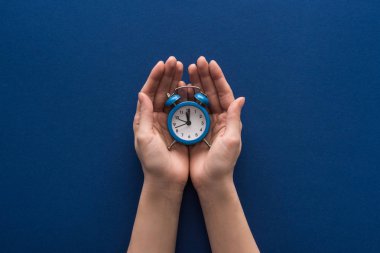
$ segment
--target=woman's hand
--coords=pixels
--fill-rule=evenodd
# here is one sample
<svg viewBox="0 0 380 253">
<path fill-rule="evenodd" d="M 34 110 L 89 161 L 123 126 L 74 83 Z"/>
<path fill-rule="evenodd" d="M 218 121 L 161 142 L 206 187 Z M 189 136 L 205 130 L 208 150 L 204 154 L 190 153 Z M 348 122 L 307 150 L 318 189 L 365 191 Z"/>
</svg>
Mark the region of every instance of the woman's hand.
<svg viewBox="0 0 380 253">
<path fill-rule="evenodd" d="M 139 100 L 134 122 L 135 142 L 135 147 L 144 171 L 144 183 L 137 212 L 128 252 L 174 252 L 182 192 L 189 176 L 189 158 L 190 160 L 190 175 L 199 197 L 204 215 L 211 246 L 213 252 L 259 252 L 250 230 L 233 183 L 233 170 L 241 149 L 241 128 L 240 113 L 244 103 L 244 98 L 234 99 L 233 93 L 217 63 L 211 60 L 210 65 L 203 56 L 198 59 L 197 65 L 193 64 L 189 66 L 190 79 L 193 85 L 201 87 L 208 96 L 210 101 L 211 125 L 207 139 L 212 145 L 210 150 L 203 142 L 190 147 L 178 144 L 169 152 L 167 146 L 172 140 L 167 128 L 167 111 L 164 107 L 167 92 L 172 93 L 175 87 L 186 85 L 180 81 L 184 67 L 171 56 L 165 63 L 159 62 L 153 69 L 146 83 L 139 94 Z M 182 97 L 193 96 L 191 88 Z"/>
<path fill-rule="evenodd" d="M 152 70 L 146 82 L 138 96 L 138 103 L 133 125 L 135 137 L 134 140 L 136 151 L 141 162 L 144 174 L 144 185 L 152 185 L 155 189 L 172 190 L 183 190 L 188 178 L 189 172 L 189 165 L 188 148 L 183 145 L 178 145 L 170 151 L 166 147 L 173 141 L 167 128 L 167 109 L 164 108 L 164 104 L 167 98 L 167 92 L 172 93 L 177 85 L 185 85 L 181 81 L 183 70 L 183 65 L 172 56 L 167 59 L 165 64 L 161 61 L 156 64 Z"/>
<path fill-rule="evenodd" d="M 240 114 L 245 101 L 244 97 L 235 100 L 232 91 L 225 78 L 221 69 L 215 61 L 208 63 L 204 57 L 200 57 L 196 63 L 189 66 L 189 71 L 191 83 L 201 87 L 208 96 L 210 104 L 211 126 L 207 138 L 211 145 L 210 149 L 203 143 L 199 143 L 189 148 L 190 154 L 190 173 L 191 179 L 197 191 L 204 216 L 211 247 L 213 252 L 227 253 L 232 252 L 260 252 L 251 232 L 243 211 L 233 180 L 233 173 L 236 162 L 240 153 L 242 144 L 241 139 L 242 124 L 240 118 Z"/>
<path fill-rule="evenodd" d="M 212 144 L 210 149 L 202 142 L 199 143 L 189 148 L 190 152 L 190 175 L 194 185 L 197 190 L 204 189 L 208 190 L 211 187 L 226 183 L 233 183 L 233 172 L 235 164 L 240 153 L 242 144 L 241 137 L 242 124 L 240 118 L 240 114 L 245 101 L 244 97 L 235 100 L 232 90 L 227 82 L 221 69 L 215 61 L 208 63 L 204 57 L 199 57 L 196 64 L 191 64 L 188 69 L 191 83 L 202 88 L 209 98 L 210 106 L 211 125 L 209 135 L 205 138 Z M 190 91 L 189 98 L 193 95 Z"/>
</svg>

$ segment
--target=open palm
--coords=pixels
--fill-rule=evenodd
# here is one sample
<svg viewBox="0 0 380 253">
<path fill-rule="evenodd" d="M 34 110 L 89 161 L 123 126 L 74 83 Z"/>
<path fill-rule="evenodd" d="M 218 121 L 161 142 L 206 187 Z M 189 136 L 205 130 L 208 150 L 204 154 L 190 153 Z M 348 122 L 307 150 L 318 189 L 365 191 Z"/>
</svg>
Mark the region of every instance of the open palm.
<svg viewBox="0 0 380 253">
<path fill-rule="evenodd" d="M 242 98 L 235 99 L 232 91 L 224 76 L 222 71 L 218 64 L 214 61 L 208 63 L 204 57 L 200 57 L 196 64 L 189 65 L 189 73 L 191 83 L 202 88 L 208 96 L 210 104 L 211 127 L 207 139 L 212 145 L 210 149 L 202 142 L 190 147 L 190 173 L 193 184 L 197 188 L 211 184 L 226 179 L 232 179 L 233 169 L 241 150 L 241 131 L 242 125 L 240 119 L 240 113 L 246 99 Z M 189 96 L 193 95 L 190 90 Z"/>
<path fill-rule="evenodd" d="M 174 149 L 170 151 L 166 148 L 169 142 L 173 141 L 167 128 L 167 109 L 163 107 L 167 98 L 166 94 L 172 92 L 177 85 L 186 85 L 181 81 L 183 70 L 183 65 L 173 57 L 169 57 L 165 64 L 161 61 L 153 68 L 148 78 L 139 95 L 139 99 L 134 120 L 135 144 L 136 151 L 142 164 L 145 178 L 152 183 L 159 184 L 164 187 L 170 185 L 184 187 L 187 181 L 189 173 L 188 150 L 187 146 L 179 145 Z"/>
</svg>

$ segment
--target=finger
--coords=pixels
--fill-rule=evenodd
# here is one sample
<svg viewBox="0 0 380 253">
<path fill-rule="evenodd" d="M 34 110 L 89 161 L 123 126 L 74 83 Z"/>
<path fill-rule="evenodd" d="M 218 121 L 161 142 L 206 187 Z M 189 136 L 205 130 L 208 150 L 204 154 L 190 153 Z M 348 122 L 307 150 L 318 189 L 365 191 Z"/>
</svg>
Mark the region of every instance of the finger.
<svg viewBox="0 0 380 253">
<path fill-rule="evenodd" d="M 245 98 L 243 97 L 239 97 L 239 98 L 233 101 L 230 105 L 227 111 L 226 124 L 226 130 L 224 135 L 227 136 L 231 136 L 240 137 L 241 133 L 241 128 L 242 128 L 240 116 L 241 116 L 241 111 L 243 107 L 245 102 Z"/>
<path fill-rule="evenodd" d="M 197 63 L 198 72 L 201 80 L 202 86 L 204 91 L 208 97 L 212 113 L 218 113 L 222 112 L 222 108 L 221 108 L 217 92 L 209 71 L 209 65 L 206 60 L 205 57 L 202 56 L 198 58 Z"/>
<path fill-rule="evenodd" d="M 186 90 L 187 92 L 187 96 L 186 96 L 188 100 L 192 100 L 194 97 L 194 89 L 190 88 L 187 88 Z M 188 84 L 187 85 L 187 86 L 191 86 L 194 84 L 190 83 Z"/>
<path fill-rule="evenodd" d="M 197 65 L 193 63 L 189 65 L 188 70 L 190 81 L 191 84 L 197 86 L 201 87 L 203 89 L 201 86 L 202 86 L 201 80 L 199 76 Z"/>
<path fill-rule="evenodd" d="M 165 102 L 167 98 L 167 94 L 169 91 L 176 69 L 176 63 L 177 61 L 175 57 L 171 56 L 166 60 L 164 74 L 156 91 L 153 104 L 154 104 L 154 111 L 159 112 L 159 111 L 163 111 L 164 105 Z"/>
<path fill-rule="evenodd" d="M 191 64 L 190 66 L 189 64 L 188 71 L 190 80 L 190 84 L 188 85 L 192 85 L 200 87 L 203 90 L 202 84 L 199 76 L 197 67 L 195 64 Z M 188 98 L 193 98 L 194 92 L 194 90 L 192 89 L 187 89 L 188 91 Z"/>
<path fill-rule="evenodd" d="M 216 61 L 212 60 L 209 65 L 210 73 L 211 76 L 214 82 L 215 86 L 219 99 L 220 104 L 222 108 L 222 109 L 226 111 L 230 105 L 234 100 L 234 97 L 233 92 L 224 75 L 220 67 L 217 63 Z"/>
<path fill-rule="evenodd" d="M 183 73 L 183 66 L 182 62 L 178 61 L 177 61 L 175 74 L 170 87 L 169 93 L 172 94 L 177 86 L 178 86 L 178 82 L 181 81 Z"/>
<path fill-rule="evenodd" d="M 159 61 L 152 69 L 143 87 L 142 86 L 141 92 L 143 92 L 148 95 L 148 96 L 153 102 L 154 96 L 159 85 L 161 79 L 164 73 L 164 65 L 163 61 Z"/>
<path fill-rule="evenodd" d="M 141 108 L 141 106 L 139 102 L 139 100 L 137 103 L 135 117 L 134 115 L 133 126 L 133 130 L 136 135 L 136 133 L 138 128 Z"/>
<path fill-rule="evenodd" d="M 152 102 L 148 96 L 144 93 L 140 92 L 138 96 L 138 98 L 140 105 L 138 128 L 138 131 L 142 134 L 146 134 L 151 133 L 151 132 L 153 128 L 153 106 Z"/>
</svg>

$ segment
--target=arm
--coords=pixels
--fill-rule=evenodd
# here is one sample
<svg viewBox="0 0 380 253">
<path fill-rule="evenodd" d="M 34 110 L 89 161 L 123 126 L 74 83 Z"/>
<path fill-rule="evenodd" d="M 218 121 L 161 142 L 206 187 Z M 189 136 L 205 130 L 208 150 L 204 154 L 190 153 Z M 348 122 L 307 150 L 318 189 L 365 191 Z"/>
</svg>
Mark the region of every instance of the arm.
<svg viewBox="0 0 380 253">
<path fill-rule="evenodd" d="M 169 57 L 165 64 L 161 61 L 153 68 L 144 86 L 139 94 L 137 108 L 133 126 L 135 137 L 135 148 L 141 163 L 144 174 L 144 181 L 134 225 L 128 250 L 129 253 L 142 253 L 146 252 L 155 253 L 167 253 L 174 252 L 175 246 L 180 207 L 183 190 L 188 178 L 189 172 L 188 151 L 187 147 L 178 145 L 175 149 L 169 152 L 167 148 L 167 144 L 170 139 L 170 135 L 166 128 L 167 113 L 163 110 L 167 92 L 171 92 L 177 85 L 182 75 L 183 65 L 173 57 Z"/>
<path fill-rule="evenodd" d="M 144 183 L 141 194 L 134 226 L 128 251 L 129 253 L 150 252 L 174 252 L 176 243 L 176 238 L 179 215 L 180 208 L 182 197 L 182 189 L 163 189 L 145 182 Z"/>
<path fill-rule="evenodd" d="M 213 252 L 221 253 L 222 252 L 235 252 L 246 253 L 259 252 L 258 248 L 253 237 L 246 219 L 237 193 L 233 181 L 226 182 L 224 183 L 219 183 L 218 185 L 208 186 L 207 190 L 197 190 L 201 204 L 206 224 L 211 246 Z"/>
<path fill-rule="evenodd" d="M 240 114 L 245 101 L 244 98 L 235 99 L 231 89 L 226 80 L 221 69 L 215 61 L 208 63 L 204 57 L 200 57 L 197 62 L 197 65 L 193 64 L 189 66 L 189 72 L 191 83 L 202 87 L 205 92 L 209 95 L 212 123 L 210 132 L 207 138 L 212 144 L 211 149 L 200 143 L 190 148 L 190 173 L 192 181 L 197 191 L 201 203 L 212 251 L 216 253 L 223 253 L 234 252 L 245 253 L 260 252 L 253 237 L 243 211 L 233 180 L 233 171 L 241 150 L 241 134 L 242 124 L 240 118 Z"/>
</svg>

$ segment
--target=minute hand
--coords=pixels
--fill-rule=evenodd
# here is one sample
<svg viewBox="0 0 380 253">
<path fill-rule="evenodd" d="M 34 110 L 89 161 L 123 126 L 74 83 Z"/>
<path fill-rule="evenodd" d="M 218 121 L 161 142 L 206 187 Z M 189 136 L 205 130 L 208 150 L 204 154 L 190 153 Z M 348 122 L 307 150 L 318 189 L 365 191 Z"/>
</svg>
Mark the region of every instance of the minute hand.
<svg viewBox="0 0 380 253">
<path fill-rule="evenodd" d="M 186 125 L 186 123 L 184 123 L 184 124 L 176 126 L 175 128 L 176 128 Z"/>
</svg>

